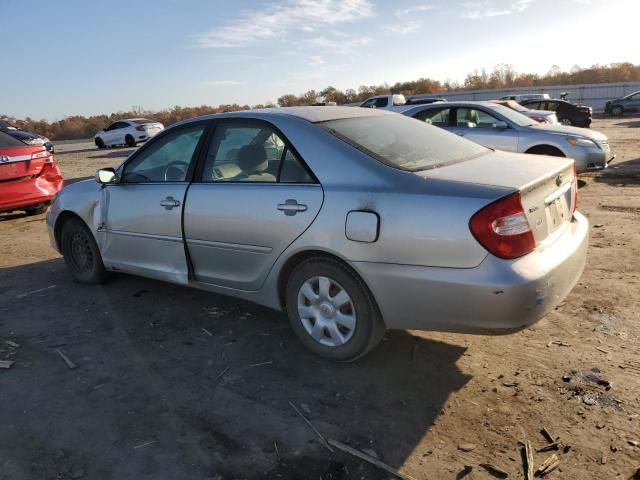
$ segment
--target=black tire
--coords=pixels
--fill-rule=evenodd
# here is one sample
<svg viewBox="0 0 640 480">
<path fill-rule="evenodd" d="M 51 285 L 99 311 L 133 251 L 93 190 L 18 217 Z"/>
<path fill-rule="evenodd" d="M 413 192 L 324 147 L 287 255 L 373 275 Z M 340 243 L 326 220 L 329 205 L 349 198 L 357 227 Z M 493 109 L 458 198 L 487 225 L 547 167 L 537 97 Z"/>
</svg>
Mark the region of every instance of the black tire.
<svg viewBox="0 0 640 480">
<path fill-rule="evenodd" d="M 62 227 L 60 242 L 61 249 L 65 262 L 75 281 L 86 284 L 95 285 L 103 282 L 106 277 L 106 271 L 103 264 L 100 252 L 93 236 L 89 230 L 83 222 L 76 218 L 67 219 Z"/>
<path fill-rule="evenodd" d="M 286 306 L 291 325 L 297 336 L 307 348 L 317 355 L 330 360 L 344 362 L 353 361 L 363 356 L 376 346 L 384 335 L 386 328 L 376 304 L 367 287 L 355 272 L 336 260 L 325 258 L 311 258 L 298 265 L 290 275 L 286 285 Z M 301 288 L 309 280 L 318 276 L 326 277 L 338 283 L 350 297 L 356 320 L 352 335 L 344 344 L 337 346 L 330 346 L 324 345 L 312 337 L 305 327 L 298 311 L 298 299 Z"/>
<path fill-rule="evenodd" d="M 129 135 L 126 135 L 125 139 L 125 143 L 127 147 L 134 147 L 136 146 L 136 142 L 133 136 Z"/>
<path fill-rule="evenodd" d="M 38 215 L 43 213 L 46 212 L 47 208 L 48 208 L 48 204 L 44 203 L 46 204 L 41 204 L 32 206 L 25 208 L 25 213 L 30 216 L 34 215 Z"/>
<path fill-rule="evenodd" d="M 98 148 L 101 149 L 107 148 L 103 141 L 100 137 L 99 137 L 95 139 L 95 143 Z"/>
<path fill-rule="evenodd" d="M 552 146 L 544 145 L 536 146 L 529 149 L 524 153 L 530 154 L 543 155 L 561 157 L 565 157 L 564 153 L 558 149 Z"/>
<path fill-rule="evenodd" d="M 618 105 L 613 105 L 615 106 L 611 107 L 611 115 L 616 116 L 623 116 L 624 112 L 624 108 L 622 106 Z"/>
</svg>

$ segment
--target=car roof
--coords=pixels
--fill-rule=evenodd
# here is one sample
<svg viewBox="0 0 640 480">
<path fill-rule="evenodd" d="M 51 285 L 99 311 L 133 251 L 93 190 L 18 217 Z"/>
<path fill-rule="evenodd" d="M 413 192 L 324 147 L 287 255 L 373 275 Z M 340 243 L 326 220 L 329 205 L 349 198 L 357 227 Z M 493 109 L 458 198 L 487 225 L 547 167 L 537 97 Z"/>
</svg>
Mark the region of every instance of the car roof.
<svg viewBox="0 0 640 480">
<path fill-rule="evenodd" d="M 191 119 L 185 120 L 178 123 L 183 124 L 205 119 L 228 118 L 240 117 L 247 118 L 266 118 L 272 116 L 289 116 L 299 118 L 312 123 L 316 123 L 349 118 L 366 117 L 386 115 L 392 115 L 392 112 L 376 109 L 355 107 L 333 106 L 303 106 L 299 107 L 281 107 L 260 109 L 244 110 L 240 111 L 206 115 Z"/>
</svg>

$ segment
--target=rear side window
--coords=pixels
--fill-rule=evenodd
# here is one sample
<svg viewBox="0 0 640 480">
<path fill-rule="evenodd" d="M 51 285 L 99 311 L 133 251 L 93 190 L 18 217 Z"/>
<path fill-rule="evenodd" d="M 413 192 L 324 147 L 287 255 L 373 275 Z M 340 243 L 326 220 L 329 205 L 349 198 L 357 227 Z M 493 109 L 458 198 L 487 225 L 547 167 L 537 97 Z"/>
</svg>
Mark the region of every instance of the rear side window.
<svg viewBox="0 0 640 480">
<path fill-rule="evenodd" d="M 445 109 L 430 109 L 424 110 L 416 114 L 414 117 L 415 118 L 424 122 L 430 124 L 443 128 L 449 126 L 450 111 L 449 107 Z"/>
<path fill-rule="evenodd" d="M 132 123 L 139 124 L 143 124 L 156 123 L 155 121 L 147 119 L 134 119 L 136 120 L 131 120 Z"/>
<path fill-rule="evenodd" d="M 488 149 L 440 128 L 435 127 L 406 116 L 393 114 L 335 120 L 319 123 L 320 126 L 342 140 L 385 164 L 408 171 L 425 170 L 478 157 L 487 153 Z"/>
<path fill-rule="evenodd" d="M 27 145 L 18 140 L 3 132 L 0 132 L 0 148 L 24 147 Z"/>
<path fill-rule="evenodd" d="M 284 182 L 289 183 L 313 183 L 313 179 L 304 165 L 290 148 L 285 141 L 273 128 L 266 124 L 249 122 L 220 124 L 216 129 L 207 156 L 202 177 L 202 182 L 245 182 L 268 183 Z"/>
</svg>

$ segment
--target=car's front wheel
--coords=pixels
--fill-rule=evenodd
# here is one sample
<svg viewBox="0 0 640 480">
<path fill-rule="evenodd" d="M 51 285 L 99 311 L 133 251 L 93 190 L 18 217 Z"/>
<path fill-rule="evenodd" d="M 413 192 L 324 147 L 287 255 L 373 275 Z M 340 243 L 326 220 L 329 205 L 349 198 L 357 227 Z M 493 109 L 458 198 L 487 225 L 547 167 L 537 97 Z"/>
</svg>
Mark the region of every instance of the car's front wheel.
<svg viewBox="0 0 640 480">
<path fill-rule="evenodd" d="M 364 355 L 380 342 L 385 331 L 385 326 L 371 293 L 355 272 L 336 260 L 321 258 L 305 260 L 293 270 L 286 285 L 286 307 L 293 330 L 305 346 L 315 354 L 334 361 L 352 361 Z"/>
<path fill-rule="evenodd" d="M 66 264 L 75 280 L 81 283 L 96 285 L 103 282 L 106 276 L 106 271 L 104 267 L 99 249 L 92 234 L 82 221 L 76 218 L 70 218 L 63 224 L 60 241 L 61 250 Z"/>
<path fill-rule="evenodd" d="M 611 108 L 611 114 L 614 116 L 622 116 L 624 112 L 624 108 L 623 107 L 619 105 L 616 105 Z"/>
</svg>

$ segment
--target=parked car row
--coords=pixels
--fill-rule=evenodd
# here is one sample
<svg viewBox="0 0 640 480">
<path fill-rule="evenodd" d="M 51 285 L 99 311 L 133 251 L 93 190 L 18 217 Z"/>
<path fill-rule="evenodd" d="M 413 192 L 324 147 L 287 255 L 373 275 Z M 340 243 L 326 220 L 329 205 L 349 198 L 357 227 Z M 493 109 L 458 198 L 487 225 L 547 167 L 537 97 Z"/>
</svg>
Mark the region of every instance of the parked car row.
<svg viewBox="0 0 640 480">
<path fill-rule="evenodd" d="M 610 101 L 607 102 L 605 106 L 605 112 L 615 116 L 621 116 L 627 113 L 633 113 L 640 112 L 640 91 L 629 94 L 621 98 Z"/>
</svg>

